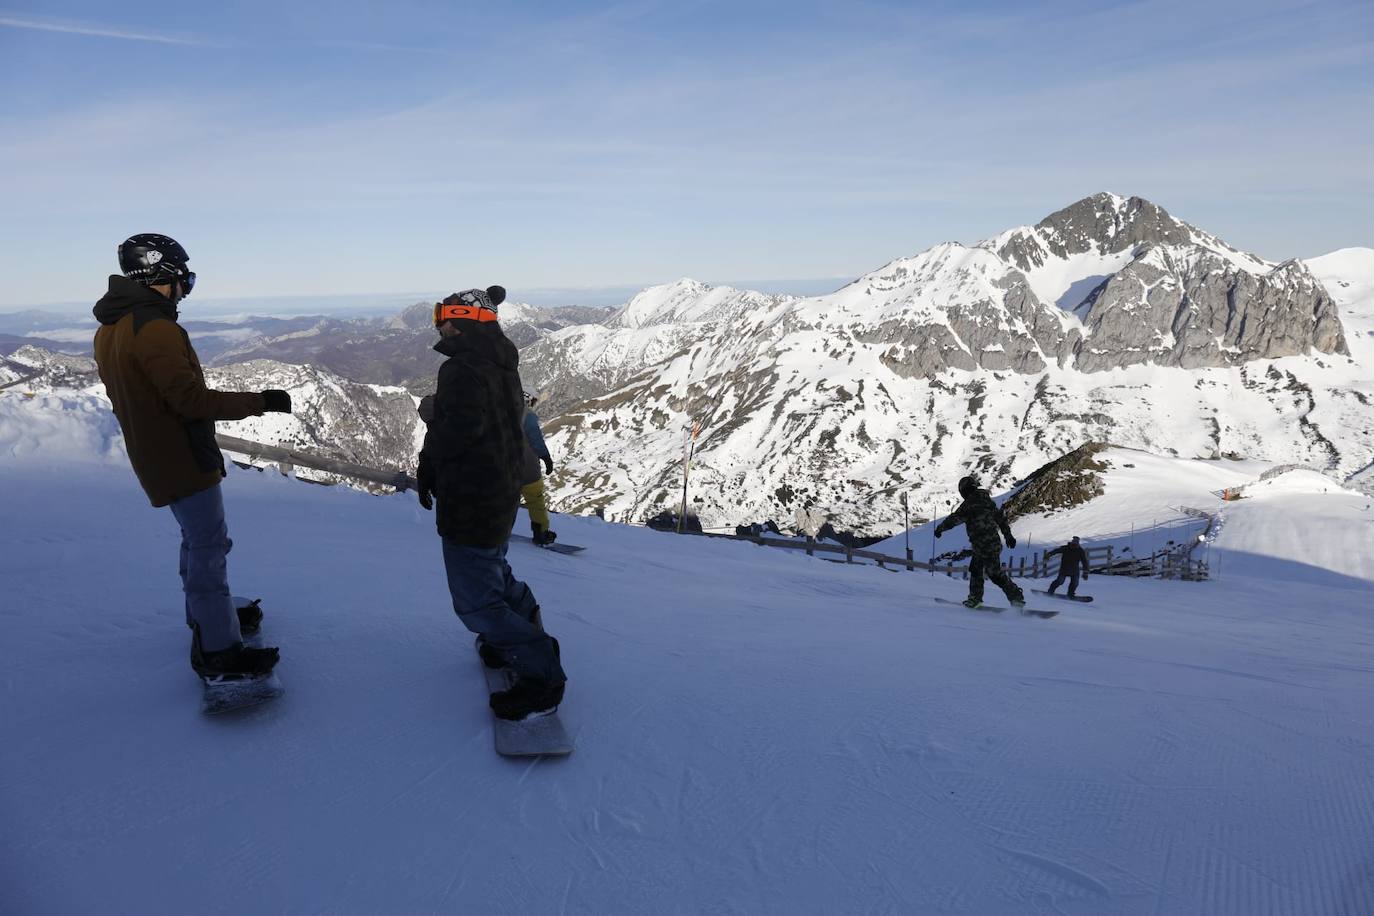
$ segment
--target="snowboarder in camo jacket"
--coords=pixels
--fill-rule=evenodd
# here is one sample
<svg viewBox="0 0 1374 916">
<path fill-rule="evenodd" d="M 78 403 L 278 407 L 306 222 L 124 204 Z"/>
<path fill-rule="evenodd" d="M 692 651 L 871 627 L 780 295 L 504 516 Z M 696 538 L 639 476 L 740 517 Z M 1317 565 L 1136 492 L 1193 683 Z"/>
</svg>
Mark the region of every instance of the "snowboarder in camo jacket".
<svg viewBox="0 0 1374 916">
<path fill-rule="evenodd" d="M 945 531 L 961 525 L 965 525 L 973 553 L 969 571 L 969 598 L 963 603 L 970 607 L 977 607 L 982 603 L 985 575 L 1001 588 L 1012 605 L 1019 608 L 1025 605 L 1023 592 L 1003 569 L 1000 560 L 1003 537 L 1008 547 L 1015 548 L 1016 542 L 1004 514 L 985 490 L 979 487 L 977 478 L 966 476 L 959 481 L 958 489 L 963 501 L 956 510 L 936 527 L 934 534 L 938 539 Z"/>
</svg>

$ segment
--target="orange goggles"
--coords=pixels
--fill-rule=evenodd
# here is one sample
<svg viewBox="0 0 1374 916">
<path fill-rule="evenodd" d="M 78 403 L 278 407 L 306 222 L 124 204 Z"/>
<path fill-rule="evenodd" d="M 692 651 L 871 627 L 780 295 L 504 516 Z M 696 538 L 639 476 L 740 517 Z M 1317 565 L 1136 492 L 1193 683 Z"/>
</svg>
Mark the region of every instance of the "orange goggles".
<svg viewBox="0 0 1374 916">
<path fill-rule="evenodd" d="M 436 327 L 446 321 L 453 319 L 463 319 L 481 322 L 495 322 L 499 319 L 497 313 L 489 309 L 467 304 L 454 304 L 436 303 L 434 307 L 434 323 Z"/>
</svg>

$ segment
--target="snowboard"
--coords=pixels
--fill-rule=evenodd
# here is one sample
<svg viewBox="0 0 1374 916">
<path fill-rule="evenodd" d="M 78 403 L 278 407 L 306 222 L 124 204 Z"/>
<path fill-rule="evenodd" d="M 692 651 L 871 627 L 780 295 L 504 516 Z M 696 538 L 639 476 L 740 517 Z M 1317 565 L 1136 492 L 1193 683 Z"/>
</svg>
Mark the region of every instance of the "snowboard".
<svg viewBox="0 0 1374 916">
<path fill-rule="evenodd" d="M 558 553 L 568 555 L 574 555 L 585 549 L 581 546 L 563 543 L 555 540 L 552 544 L 534 545 L 547 550 Z M 510 537 L 514 540 L 525 542 L 533 545 L 534 543 L 531 537 L 512 533 Z"/>
<path fill-rule="evenodd" d="M 201 712 L 207 715 L 215 715 L 255 706 L 276 698 L 284 694 L 284 688 L 275 672 L 264 678 L 224 680 L 203 679 L 204 690 Z"/>
<path fill-rule="evenodd" d="M 982 604 L 973 608 L 968 608 L 963 602 L 940 598 L 934 598 L 935 602 L 958 606 L 977 611 L 988 611 L 998 613 L 1005 611 L 1006 607 Z M 1042 619 L 1049 619 L 1056 616 L 1061 612 L 1055 611 L 1046 611 L 1029 608 L 1023 608 L 1019 609 L 1021 616 L 1030 616 Z"/>
<path fill-rule="evenodd" d="M 493 715 L 493 727 L 495 750 L 501 756 L 512 757 L 567 756 L 573 751 L 573 744 L 556 711 L 546 715 L 528 718 L 520 721 L 504 720 Z M 509 668 L 488 668 L 479 658 L 479 664 L 485 676 L 489 695 L 507 689 L 511 686 Z"/>
<path fill-rule="evenodd" d="M 1063 600 L 1069 600 L 1084 603 L 1089 603 L 1094 600 L 1092 596 L 1071 596 L 1064 594 L 1051 593 L 1046 590 L 1032 590 L 1036 593 Z"/>
<path fill-rule="evenodd" d="M 202 678 L 203 688 L 202 714 L 214 715 L 255 706 L 281 696 L 285 691 L 276 671 L 264 678 L 212 681 Z M 260 628 L 256 633 L 242 637 L 245 645 L 260 648 L 264 645 L 262 633 Z M 256 605 L 258 601 L 234 596 L 235 608 L 252 604 Z"/>
</svg>

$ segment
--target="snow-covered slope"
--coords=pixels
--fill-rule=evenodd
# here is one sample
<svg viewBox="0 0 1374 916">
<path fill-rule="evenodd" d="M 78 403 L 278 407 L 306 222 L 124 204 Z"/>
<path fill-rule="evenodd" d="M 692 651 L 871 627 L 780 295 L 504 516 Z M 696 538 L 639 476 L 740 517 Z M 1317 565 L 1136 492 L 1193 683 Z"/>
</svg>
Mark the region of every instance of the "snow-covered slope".
<svg viewBox="0 0 1374 916">
<path fill-rule="evenodd" d="M 1100 486 L 1082 488 L 1093 494 L 1071 505 L 1011 515 L 1018 547 L 1004 551 L 1004 561 L 1014 568 L 1023 560 L 1028 566 L 1036 555 L 1079 535 L 1085 547 L 1114 547 L 1116 558 L 1150 557 L 1208 536 L 1195 550 L 1192 557 L 1208 561 L 1217 580 L 1229 584 L 1235 577 L 1344 583 L 1351 579 L 1374 579 L 1374 497 L 1348 488 L 1324 473 L 1310 469 L 1274 467 L 1255 461 L 1179 459 L 1116 447 L 1093 454 L 1089 473 Z M 941 517 L 873 545 L 870 549 L 901 558 L 909 544 L 915 558 L 952 557 L 969 548 L 964 528 L 954 528 L 936 542 L 931 535 Z M 1222 491 L 1241 491 L 1243 499 L 1223 500 Z"/>
<path fill-rule="evenodd" d="M 589 547 L 575 559 L 513 544 L 511 561 L 537 592 L 571 678 L 562 716 L 578 743 L 567 760 L 522 764 L 495 757 L 478 660 L 448 603 L 433 519 L 406 496 L 380 497 L 234 469 L 225 484 L 235 592 L 265 598 L 267 635 L 282 647 L 285 697 L 233 720 L 198 715 L 199 685 L 189 671 L 171 514 L 149 508 L 102 419 L 0 392 L 0 442 L 43 443 L 17 456 L 0 447 L 5 493 L 0 502 L 0 615 L 7 661 L 0 682 L 0 912 L 30 915 L 226 913 L 738 914 L 947 913 L 971 916 L 1374 913 L 1374 774 L 1371 582 L 1228 578 L 1216 584 L 1093 579 L 1094 606 L 1069 606 L 1052 622 L 974 613 L 930 601 L 962 596 L 961 581 L 829 563 L 794 553 L 560 517 L 562 539 Z M 1301 500 L 1270 507 L 1296 524 L 1306 516 Z"/>
<path fill-rule="evenodd" d="M 1323 581 L 1332 573 L 1356 579 L 1374 580 L 1374 496 L 1345 488 L 1325 475 L 1313 471 L 1295 470 L 1246 486 L 1243 499 L 1225 504 L 1214 546 L 1227 580 L 1240 576 L 1288 582 Z"/>
</svg>

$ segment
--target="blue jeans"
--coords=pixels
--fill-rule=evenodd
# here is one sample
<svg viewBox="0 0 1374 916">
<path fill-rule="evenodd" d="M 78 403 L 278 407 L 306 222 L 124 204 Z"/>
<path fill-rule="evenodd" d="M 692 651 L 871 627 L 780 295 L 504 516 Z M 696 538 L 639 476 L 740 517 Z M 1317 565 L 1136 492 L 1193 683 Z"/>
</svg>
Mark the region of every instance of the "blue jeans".
<svg viewBox="0 0 1374 916">
<path fill-rule="evenodd" d="M 528 586 L 515 578 L 506 559 L 507 545 L 491 548 L 463 546 L 443 537 L 442 550 L 454 610 L 467 628 L 481 637 L 484 643 L 500 651 L 519 677 L 536 679 L 555 685 L 566 683 L 566 676 L 555 653 L 553 642 L 537 619 L 538 604 Z"/>
<path fill-rule="evenodd" d="M 200 650 L 211 652 L 226 649 L 241 641 L 238 619 L 227 580 L 227 555 L 233 545 L 228 535 L 220 484 L 207 489 L 172 502 L 170 507 L 181 529 L 180 572 L 183 584 L 187 625 L 199 634 Z"/>
<path fill-rule="evenodd" d="M 1079 583 L 1080 573 L 1078 568 L 1064 569 L 1062 566 L 1057 576 L 1049 588 L 1049 592 L 1054 592 L 1064 581 L 1067 576 L 1070 582 L 1067 592 L 1068 596 L 1074 596 Z"/>
</svg>

